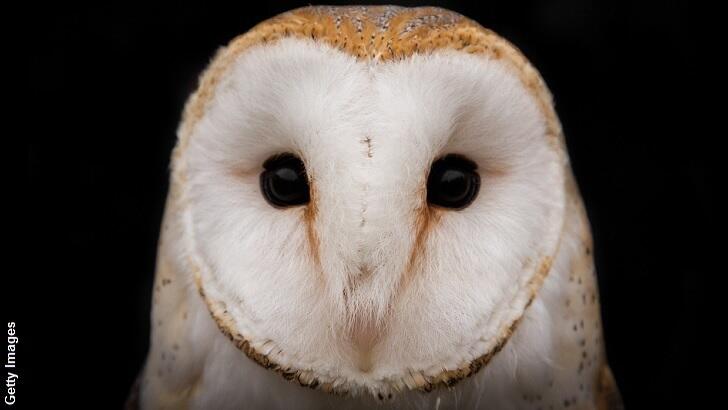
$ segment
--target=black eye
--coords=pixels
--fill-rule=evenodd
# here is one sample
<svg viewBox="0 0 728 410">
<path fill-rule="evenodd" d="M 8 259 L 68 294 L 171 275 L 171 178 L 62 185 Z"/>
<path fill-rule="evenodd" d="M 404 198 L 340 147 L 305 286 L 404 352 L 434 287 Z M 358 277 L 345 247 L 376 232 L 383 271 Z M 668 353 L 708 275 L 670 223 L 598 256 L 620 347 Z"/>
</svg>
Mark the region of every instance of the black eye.
<svg viewBox="0 0 728 410">
<path fill-rule="evenodd" d="M 474 200 L 478 193 L 480 185 L 480 176 L 476 171 L 477 165 L 473 162 L 460 155 L 450 154 L 433 162 L 428 178 L 427 185 L 427 201 L 431 204 L 447 208 L 460 209 L 467 207 Z"/>
<path fill-rule="evenodd" d="M 308 203 L 310 199 L 308 180 L 303 162 L 297 157 L 291 154 L 281 154 L 270 158 L 264 162 L 263 166 L 265 170 L 261 173 L 260 179 L 261 189 L 266 200 L 272 205 L 276 207 L 286 207 L 300 205 Z"/>
</svg>

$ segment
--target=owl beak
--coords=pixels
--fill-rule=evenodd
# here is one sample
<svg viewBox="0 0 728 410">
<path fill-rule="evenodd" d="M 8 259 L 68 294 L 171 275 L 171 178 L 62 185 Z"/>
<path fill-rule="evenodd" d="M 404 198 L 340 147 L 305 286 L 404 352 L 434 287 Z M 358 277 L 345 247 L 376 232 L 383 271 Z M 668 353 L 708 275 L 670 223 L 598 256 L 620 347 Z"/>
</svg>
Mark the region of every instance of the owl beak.
<svg viewBox="0 0 728 410">
<path fill-rule="evenodd" d="M 374 320 L 363 319 L 355 322 L 350 335 L 352 344 L 357 352 L 356 364 L 360 371 L 367 373 L 373 368 L 372 351 L 378 340 L 380 335 Z"/>
<path fill-rule="evenodd" d="M 383 325 L 380 318 L 370 310 L 360 310 L 351 305 L 351 321 L 349 329 L 349 335 L 350 342 L 356 353 L 355 362 L 360 371 L 364 373 L 370 372 L 373 367 L 373 352 L 374 348 L 381 338 Z M 348 290 L 351 292 L 350 297 L 356 297 L 356 293 L 360 292 L 367 287 L 367 283 L 375 269 L 363 263 L 357 271 L 357 275 L 353 279 L 354 286 Z"/>
</svg>

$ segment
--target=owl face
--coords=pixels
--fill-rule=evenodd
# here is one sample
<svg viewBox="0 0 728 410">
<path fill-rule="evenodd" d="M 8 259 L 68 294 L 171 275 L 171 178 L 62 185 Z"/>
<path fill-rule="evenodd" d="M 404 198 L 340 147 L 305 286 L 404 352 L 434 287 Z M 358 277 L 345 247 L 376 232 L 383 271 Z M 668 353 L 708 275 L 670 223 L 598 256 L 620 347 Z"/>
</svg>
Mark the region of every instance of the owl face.
<svg viewBox="0 0 728 410">
<path fill-rule="evenodd" d="M 249 357 L 303 384 L 331 391 L 388 395 L 396 391 L 451 383 L 478 370 L 505 343 L 546 274 L 559 237 L 563 215 L 563 156 L 559 140 L 550 135 L 553 119 L 515 66 L 502 59 L 444 48 L 390 60 L 359 58 L 328 43 L 298 36 L 253 45 L 227 58 L 226 68 L 217 73 L 203 111 L 187 126 L 174 163 L 175 178 L 181 186 L 189 261 L 198 288 L 219 326 Z"/>
</svg>

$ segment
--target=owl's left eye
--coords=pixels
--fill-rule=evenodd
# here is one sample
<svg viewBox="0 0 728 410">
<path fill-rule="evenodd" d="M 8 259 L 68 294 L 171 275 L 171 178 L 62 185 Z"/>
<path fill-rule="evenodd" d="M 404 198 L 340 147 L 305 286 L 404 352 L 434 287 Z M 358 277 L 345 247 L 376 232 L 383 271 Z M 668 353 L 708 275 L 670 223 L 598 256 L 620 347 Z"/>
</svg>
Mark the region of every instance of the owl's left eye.
<svg viewBox="0 0 728 410">
<path fill-rule="evenodd" d="M 260 176 L 260 184 L 263 195 L 270 204 L 276 207 L 287 207 L 306 204 L 310 199 L 308 180 L 304 164 L 299 158 L 291 154 L 282 154 L 271 157 L 263 163 L 264 170 Z"/>
<path fill-rule="evenodd" d="M 462 209 L 471 204 L 477 195 L 480 187 L 480 177 L 476 170 L 478 165 L 461 155 L 449 154 L 433 162 L 428 178 L 427 185 L 427 199 L 428 203 L 445 208 L 458 209 Z"/>
</svg>

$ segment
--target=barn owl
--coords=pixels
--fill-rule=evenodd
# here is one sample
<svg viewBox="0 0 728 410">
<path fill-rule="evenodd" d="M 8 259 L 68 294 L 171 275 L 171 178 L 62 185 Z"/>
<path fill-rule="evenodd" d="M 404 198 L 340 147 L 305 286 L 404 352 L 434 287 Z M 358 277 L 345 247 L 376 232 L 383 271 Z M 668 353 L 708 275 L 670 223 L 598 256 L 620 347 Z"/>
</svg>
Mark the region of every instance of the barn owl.
<svg viewBox="0 0 728 410">
<path fill-rule="evenodd" d="M 150 351 L 138 382 L 137 405 L 144 409 L 321 409 L 485 409 L 615 409 L 622 405 L 605 356 L 589 225 L 568 161 L 561 129 L 549 91 L 536 70 L 513 45 L 464 16 L 439 8 L 382 7 L 310 7 L 294 10 L 262 22 L 218 52 L 186 105 L 172 159 L 171 183 L 160 240 L 152 306 Z"/>
</svg>

